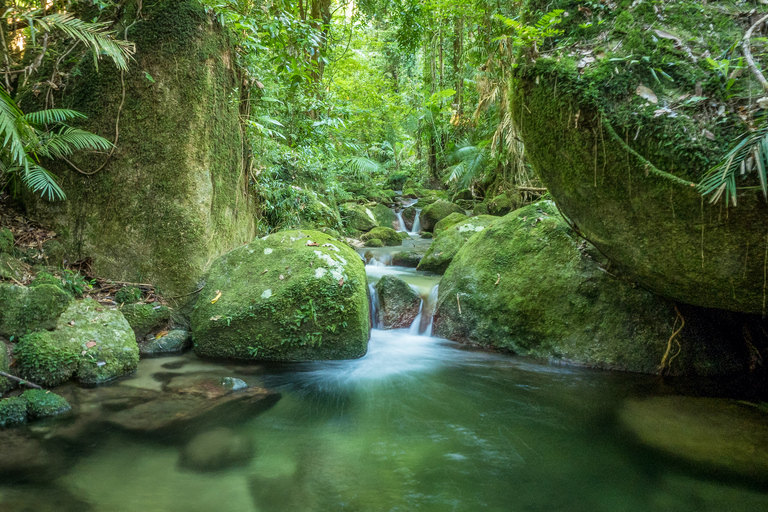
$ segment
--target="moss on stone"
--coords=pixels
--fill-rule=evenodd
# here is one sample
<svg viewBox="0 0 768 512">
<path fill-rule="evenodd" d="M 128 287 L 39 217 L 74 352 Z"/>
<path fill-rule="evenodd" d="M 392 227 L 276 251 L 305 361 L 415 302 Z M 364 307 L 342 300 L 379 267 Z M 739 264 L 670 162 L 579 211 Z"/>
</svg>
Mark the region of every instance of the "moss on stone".
<svg viewBox="0 0 768 512">
<path fill-rule="evenodd" d="M 473 211 L 473 215 L 477 216 L 481 215 L 485 215 L 489 214 L 488 207 L 489 206 L 485 203 L 479 203 L 474 206 Z"/>
<path fill-rule="evenodd" d="M 100 384 L 129 373 L 137 368 L 139 356 L 134 334 L 126 320 L 119 311 L 103 307 L 91 298 L 78 301 L 74 301 L 59 318 L 54 331 L 37 332 L 24 337 L 13 349 L 19 371 L 23 377 L 42 385 L 50 386 L 59 385 L 75 375 L 82 384 Z"/>
<path fill-rule="evenodd" d="M 7 253 L 0 253 L 0 279 L 5 279 L 14 280 L 19 282 L 24 280 L 25 266 L 23 263 Z"/>
<path fill-rule="evenodd" d="M 436 223 L 433 230 L 433 234 L 437 236 L 441 230 L 442 231 L 448 229 L 448 228 L 464 221 L 467 219 L 467 214 L 455 212 L 442 219 Z"/>
<path fill-rule="evenodd" d="M 397 218 L 393 210 L 386 206 L 382 204 L 377 204 L 374 206 L 368 208 L 372 211 L 378 225 L 378 226 L 385 227 L 394 228 L 397 222 Z"/>
<path fill-rule="evenodd" d="M 408 328 L 418 315 L 421 303 L 421 296 L 404 281 L 392 275 L 384 275 L 375 285 L 379 303 L 378 316 L 379 325 L 384 329 Z"/>
<path fill-rule="evenodd" d="M 54 416 L 71 410 L 71 406 L 65 398 L 46 390 L 30 389 L 23 392 L 21 398 L 27 402 L 27 413 L 30 419 L 35 419 Z"/>
<path fill-rule="evenodd" d="M 60 315 L 67 308 L 72 298 L 58 286 L 44 284 L 28 288 L 0 283 L 0 335 L 9 338 L 17 338 L 34 331 L 54 328 Z"/>
<path fill-rule="evenodd" d="M 472 192 L 468 189 L 463 189 L 454 194 L 452 198 L 452 202 L 456 202 L 460 200 L 473 200 L 474 198 Z"/>
<path fill-rule="evenodd" d="M 424 207 L 421 212 L 420 217 L 421 228 L 425 231 L 432 232 L 438 222 L 453 213 L 466 214 L 462 208 L 455 204 L 440 200 L 436 200 L 436 201 Z"/>
<path fill-rule="evenodd" d="M 115 295 L 115 301 L 119 304 L 129 304 L 137 302 L 141 300 L 143 293 L 139 287 L 133 286 L 123 286 Z"/>
<path fill-rule="evenodd" d="M 361 236 L 361 240 L 366 241 L 372 239 L 378 239 L 382 241 L 385 246 L 398 246 L 402 244 L 402 239 L 399 233 L 392 228 L 384 227 L 375 227 L 367 233 Z"/>
<path fill-rule="evenodd" d="M 486 203 L 489 215 L 503 216 L 511 212 L 516 206 L 512 201 L 507 194 L 502 194 L 495 197 L 490 201 Z"/>
<path fill-rule="evenodd" d="M 369 315 L 367 293 L 367 280 L 362 259 L 353 249 L 322 233 L 313 231 L 287 231 L 273 234 L 231 251 L 214 262 L 192 316 L 192 328 L 195 353 L 204 357 L 249 360 L 297 361 L 304 360 L 356 358 L 366 353 L 369 333 Z"/>
<path fill-rule="evenodd" d="M 2 228 L 0 231 L 0 253 L 6 253 L 11 254 L 13 250 L 14 242 L 14 237 L 10 229 L 6 228 Z"/>
<path fill-rule="evenodd" d="M 341 210 L 341 217 L 346 228 L 364 232 L 369 231 L 378 225 L 376 218 L 372 211 L 367 207 L 354 203 L 344 203 Z"/>
<path fill-rule="evenodd" d="M 423 256 L 417 252 L 413 251 L 401 251 L 392 254 L 392 266 L 399 266 L 411 268 L 416 268 Z"/>
<path fill-rule="evenodd" d="M 27 401 L 20 397 L 12 397 L 0 400 L 0 427 L 9 427 L 25 423 L 27 419 Z"/>
<path fill-rule="evenodd" d="M 657 371 L 671 334 L 676 315 L 672 304 L 659 297 L 614 278 L 601 268 L 606 263 L 599 253 L 576 235 L 562 219 L 553 202 L 543 201 L 522 208 L 500 219 L 465 243 L 454 258 L 441 282 L 434 323 L 434 334 L 453 340 L 502 349 L 529 356 L 559 359 L 595 367 L 653 373 Z M 712 356 L 707 344 L 682 334 L 680 353 L 672 372 L 712 374 L 740 371 L 744 366 L 733 349 Z"/>
<path fill-rule="evenodd" d="M 171 311 L 167 306 L 150 304 L 125 304 L 120 311 L 134 332 L 137 342 L 142 341 L 148 334 L 159 331 L 163 327 L 168 324 L 171 318 Z"/>
<path fill-rule="evenodd" d="M 61 279 L 51 274 L 46 271 L 38 272 L 33 281 L 29 286 L 31 288 L 37 287 L 43 285 L 50 285 L 58 287 L 63 289 L 63 284 Z"/>
<path fill-rule="evenodd" d="M 424 271 L 429 271 L 440 274 L 444 273 L 455 256 L 467 241 L 473 236 L 500 219 L 494 216 L 485 215 L 466 219 L 455 224 L 437 234 L 435 239 L 424 256 L 419 263 L 417 269 Z M 455 214 L 453 214 L 437 224 L 443 222 Z"/>
<path fill-rule="evenodd" d="M 380 247 L 384 247 L 384 244 L 382 240 L 377 238 L 370 238 L 365 241 L 365 246 L 368 247 L 373 247 L 377 248 Z"/>
</svg>

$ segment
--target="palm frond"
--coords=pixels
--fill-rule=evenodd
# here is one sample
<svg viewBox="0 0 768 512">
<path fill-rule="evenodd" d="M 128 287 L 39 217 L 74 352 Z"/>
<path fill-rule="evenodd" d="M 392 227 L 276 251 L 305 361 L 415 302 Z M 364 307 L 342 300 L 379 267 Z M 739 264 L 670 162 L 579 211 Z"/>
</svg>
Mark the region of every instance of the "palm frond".
<svg viewBox="0 0 768 512">
<path fill-rule="evenodd" d="M 24 139 L 28 138 L 29 132 L 33 131 L 25 122 L 23 114 L 14 101 L 8 94 L 4 88 L 0 86 L 0 136 L 3 140 L 3 149 L 10 154 L 12 165 L 25 166 L 27 158 Z"/>
<path fill-rule="evenodd" d="M 41 137 L 41 145 L 33 150 L 38 155 L 50 158 L 59 158 L 71 155 L 74 151 L 79 150 L 91 151 L 96 150 L 107 150 L 112 148 L 112 143 L 108 140 L 95 134 L 76 128 L 67 127 L 56 133 L 52 132 L 48 133 Z"/>
<path fill-rule="evenodd" d="M 346 163 L 349 167 L 353 174 L 359 177 L 367 177 L 368 175 L 383 171 L 383 167 L 380 163 L 365 157 L 356 156 L 348 159 Z"/>
<path fill-rule="evenodd" d="M 24 118 L 31 124 L 40 125 L 59 123 L 72 119 L 86 119 L 85 115 L 77 111 L 66 109 L 48 109 L 24 114 Z"/>
<path fill-rule="evenodd" d="M 30 163 L 26 169 L 20 170 L 21 179 L 24 184 L 35 193 L 39 193 L 50 201 L 57 200 L 62 200 L 66 199 L 66 195 L 56 182 L 56 177 L 49 171 L 34 163 Z"/>
</svg>

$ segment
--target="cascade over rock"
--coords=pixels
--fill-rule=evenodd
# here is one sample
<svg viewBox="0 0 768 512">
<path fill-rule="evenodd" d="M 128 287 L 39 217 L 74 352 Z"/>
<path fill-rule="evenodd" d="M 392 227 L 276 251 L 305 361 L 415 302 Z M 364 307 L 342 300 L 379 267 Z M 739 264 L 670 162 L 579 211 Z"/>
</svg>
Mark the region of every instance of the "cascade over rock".
<svg viewBox="0 0 768 512">
<path fill-rule="evenodd" d="M 576 235 L 564 221 L 551 201 L 543 201 L 512 212 L 475 235 L 458 251 L 441 281 L 434 322 L 435 335 L 462 342 L 506 350 L 528 356 L 559 359 L 600 368 L 655 373 L 663 357 L 675 323 L 676 313 L 673 304 L 647 291 L 615 278 L 605 270 L 606 262 L 596 250 Z M 680 337 L 680 353 L 671 366 L 671 372 L 709 375 L 741 372 L 747 365 L 741 349 L 731 347 L 725 340 L 703 341 L 684 330 Z"/>
<path fill-rule="evenodd" d="M 419 312 L 421 301 L 420 295 L 403 280 L 391 275 L 384 275 L 375 286 L 379 302 L 378 314 L 380 326 L 385 329 L 407 328 L 412 324 Z"/>
<path fill-rule="evenodd" d="M 250 360 L 290 361 L 356 358 L 365 354 L 369 335 L 369 311 L 365 270 L 361 257 L 345 244 L 318 231 L 281 231 L 237 248 L 216 260 L 213 264 L 192 315 L 192 329 L 195 353 L 205 357 Z"/>
<path fill-rule="evenodd" d="M 29 212 L 59 233 L 70 261 L 91 257 L 95 274 L 120 281 L 153 283 L 169 295 L 181 295 L 195 290 L 210 260 L 232 248 L 250 240 L 255 234 L 253 201 L 247 192 L 248 184 L 238 106 L 241 102 L 242 78 L 236 66 L 236 54 L 226 31 L 196 0 L 162 0 L 152 3 L 129 0 L 116 27 L 121 35 L 127 26 L 127 39 L 136 43 L 136 52 L 124 74 L 104 60 L 96 70 L 91 52 L 84 52 L 56 106 L 75 109 L 89 116 L 83 127 L 112 141 L 119 130 L 119 139 L 111 159 L 102 154 L 72 156 L 73 162 L 89 176 L 62 165 L 53 166 L 69 199 L 52 204 L 33 196 L 26 199 Z"/>
</svg>

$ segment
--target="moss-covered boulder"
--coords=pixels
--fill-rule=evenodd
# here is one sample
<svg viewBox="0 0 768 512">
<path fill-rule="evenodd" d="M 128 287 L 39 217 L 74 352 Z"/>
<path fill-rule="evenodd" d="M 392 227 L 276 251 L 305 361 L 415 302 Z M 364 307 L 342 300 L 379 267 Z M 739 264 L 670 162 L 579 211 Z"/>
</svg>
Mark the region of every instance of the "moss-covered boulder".
<svg viewBox="0 0 768 512">
<path fill-rule="evenodd" d="M 402 239 L 401 234 L 389 227 L 376 227 L 360 237 L 363 242 L 371 239 L 379 239 L 387 246 L 398 246 L 402 244 Z"/>
<path fill-rule="evenodd" d="M 341 216 L 345 227 L 353 229 L 361 232 L 365 232 L 369 231 L 378 225 L 377 219 L 371 210 L 365 206 L 354 203 L 345 203 L 341 210 Z"/>
<path fill-rule="evenodd" d="M 402 191 L 407 180 L 409 180 L 409 174 L 404 171 L 396 171 L 389 175 L 386 180 L 385 185 L 389 188 L 396 191 Z"/>
<path fill-rule="evenodd" d="M 13 248 L 14 244 L 14 237 L 12 232 L 7 228 L 0 228 L 0 253 L 12 253 Z"/>
<path fill-rule="evenodd" d="M 486 203 L 489 215 L 503 216 L 511 212 L 516 206 L 507 194 L 500 194 Z"/>
<path fill-rule="evenodd" d="M 467 219 L 467 215 L 463 213 L 458 213 L 456 212 L 449 215 L 436 223 L 433 230 L 433 234 L 436 236 L 442 231 L 448 228 L 464 221 Z"/>
<path fill-rule="evenodd" d="M 71 302 L 71 297 L 58 286 L 46 284 L 27 288 L 8 284 L 0 283 L 0 335 L 9 338 L 17 338 L 34 331 L 52 329 L 57 325 L 57 321 L 62 313 Z"/>
<path fill-rule="evenodd" d="M 467 241 L 474 235 L 500 219 L 497 217 L 485 215 L 466 219 L 449 227 L 438 234 L 426 253 L 417 266 L 418 270 L 434 272 L 440 274 L 444 273 L 455 256 Z M 441 223 L 448 219 L 446 217 Z"/>
<path fill-rule="evenodd" d="M 472 211 L 475 216 L 481 215 L 485 215 L 489 214 L 489 211 L 487 203 L 477 203 L 474 207 Z"/>
<path fill-rule="evenodd" d="M 30 289 L 31 288 L 43 285 L 49 285 L 56 286 L 63 289 L 63 284 L 62 279 L 53 275 L 46 271 L 41 271 L 35 275 L 34 280 L 29 285 Z"/>
<path fill-rule="evenodd" d="M 25 423 L 27 419 L 27 401 L 20 397 L 12 397 L 0 400 L 0 427 L 9 427 Z"/>
<path fill-rule="evenodd" d="M 192 316 L 192 329 L 195 353 L 203 357 L 256 360 L 293 361 L 360 357 L 366 352 L 369 333 L 369 319 L 366 277 L 363 263 L 359 255 L 349 247 L 322 233 L 313 231 L 287 231 L 273 234 L 231 251 L 214 262 Z"/>
<path fill-rule="evenodd" d="M 500 219 L 471 238 L 457 253 L 441 281 L 434 322 L 434 334 L 453 340 L 506 350 L 523 355 L 545 358 L 554 358 L 594 367 L 652 373 L 657 372 L 664 355 L 677 318 L 673 304 L 642 289 L 615 278 L 603 269 L 607 263 L 594 248 L 577 236 L 560 216 L 553 202 L 544 201 L 522 208 Z M 680 351 L 671 369 L 673 373 L 719 374 L 741 372 L 746 366 L 735 349 L 710 345 L 684 331 L 679 338 Z"/>
<path fill-rule="evenodd" d="M 473 194 L 472 193 L 469 189 L 462 189 L 454 194 L 452 198 L 452 202 L 456 202 L 460 200 L 473 200 L 474 198 Z"/>
<path fill-rule="evenodd" d="M 413 229 L 415 220 L 420 211 L 421 210 L 414 207 L 415 206 L 411 206 L 402 209 L 401 213 L 405 226 L 408 231 L 412 231 Z"/>
<path fill-rule="evenodd" d="M 26 267 L 23 263 L 7 253 L 0 253 L 0 279 L 6 279 L 19 282 L 23 281 Z"/>
<path fill-rule="evenodd" d="M 148 334 L 157 332 L 167 325 L 171 317 L 171 311 L 167 306 L 151 304 L 128 304 L 123 306 L 120 310 L 126 320 L 134 332 L 137 342 L 141 342 Z"/>
<path fill-rule="evenodd" d="M 387 329 L 406 328 L 410 326 L 418 314 L 421 304 L 421 296 L 404 281 L 392 275 L 384 275 L 375 285 L 378 298 L 378 320 L 380 328 Z"/>
<path fill-rule="evenodd" d="M 23 392 L 22 397 L 27 403 L 27 413 L 30 419 L 35 419 L 55 416 L 71 410 L 71 406 L 65 398 L 46 390 L 30 389 Z"/>
<path fill-rule="evenodd" d="M 370 247 L 377 248 L 384 247 L 384 244 L 382 240 L 377 238 L 370 238 L 365 241 L 365 245 L 366 247 Z"/>
<path fill-rule="evenodd" d="M 198 0 L 162 0 L 150 3 L 131 0 L 124 3 L 114 24 L 137 48 L 125 73 L 103 60 L 96 69 L 91 49 L 82 52 L 76 65 L 65 73 L 70 81 L 56 92 L 56 106 L 75 109 L 89 116 L 83 127 L 114 141 L 119 115 L 119 142 L 110 159 L 99 153 L 73 155 L 75 165 L 87 172 L 100 171 L 86 177 L 63 164 L 54 167 L 69 200 L 53 203 L 31 196 L 25 200 L 30 214 L 56 230 L 72 261 L 91 256 L 95 274 L 120 281 L 153 283 L 171 296 L 195 291 L 209 262 L 215 257 L 252 239 L 255 232 L 255 204 L 248 191 L 248 164 L 240 122 L 248 90 L 237 67 L 237 57 L 231 36 Z M 27 108 L 40 101 L 31 91 L 20 91 Z M 80 47 L 68 57 L 76 60 Z"/>
<path fill-rule="evenodd" d="M 424 255 L 414 251 L 401 251 L 392 254 L 392 266 L 399 266 L 411 268 L 416 268 Z"/>
<path fill-rule="evenodd" d="M 382 204 L 377 204 L 374 206 L 369 208 L 372 212 L 377 222 L 378 226 L 384 227 L 395 228 L 397 223 L 397 217 L 392 209 Z"/>
<path fill-rule="evenodd" d="M 455 204 L 440 200 L 438 200 L 422 208 L 420 215 L 421 230 L 432 232 L 438 222 L 453 213 L 466 214 L 462 208 Z"/>
<path fill-rule="evenodd" d="M 41 331 L 24 336 L 14 349 L 18 370 L 21 376 L 41 385 L 54 386 L 76 377 L 81 383 L 91 385 L 100 384 L 135 371 L 139 360 L 138 347 L 132 330 L 120 311 L 102 306 L 91 298 L 75 301 L 61 314 L 54 331 Z"/>
</svg>

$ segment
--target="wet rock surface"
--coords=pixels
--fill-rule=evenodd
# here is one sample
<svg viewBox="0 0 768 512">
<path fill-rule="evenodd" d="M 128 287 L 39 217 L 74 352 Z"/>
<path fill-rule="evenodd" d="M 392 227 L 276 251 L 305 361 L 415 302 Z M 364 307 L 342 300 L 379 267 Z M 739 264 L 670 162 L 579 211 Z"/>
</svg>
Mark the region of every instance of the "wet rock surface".
<svg viewBox="0 0 768 512">
<path fill-rule="evenodd" d="M 421 303 L 421 296 L 404 281 L 394 276 L 384 275 L 376 285 L 376 289 L 379 301 L 379 309 L 378 313 L 380 326 L 384 329 L 406 328 L 410 326 L 418 314 Z"/>
</svg>

